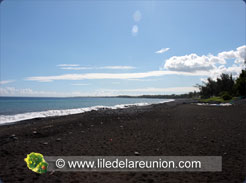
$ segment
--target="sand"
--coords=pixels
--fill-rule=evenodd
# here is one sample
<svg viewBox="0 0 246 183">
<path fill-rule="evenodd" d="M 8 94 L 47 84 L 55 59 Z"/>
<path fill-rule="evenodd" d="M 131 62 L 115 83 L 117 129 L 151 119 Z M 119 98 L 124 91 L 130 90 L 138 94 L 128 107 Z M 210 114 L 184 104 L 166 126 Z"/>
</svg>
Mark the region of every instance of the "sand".
<svg viewBox="0 0 246 183">
<path fill-rule="evenodd" d="M 201 183 L 205 182 L 226 183 L 238 182 L 242 183 L 246 177 L 246 103 L 244 102 L 236 105 L 220 107 L 214 106 L 199 106 L 183 99 L 178 101 L 164 104 L 159 104 L 142 107 L 132 107 L 125 109 L 110 110 L 108 109 L 61 117 L 42 118 L 24 121 L 10 125 L 0 126 L 0 179 L 4 182 L 99 182 L 107 183 L 130 182 L 181 182 L 183 183 L 188 182 Z M 89 173 L 81 172 L 55 172 L 52 174 L 48 173 L 40 175 L 29 170 L 26 166 L 24 159 L 29 152 L 38 152 L 47 156 L 82 156 L 86 155 L 95 156 L 100 155 L 107 156 L 134 155 L 135 150 L 144 156 L 153 156 L 157 155 L 166 156 L 222 156 L 223 160 L 223 171 L 215 173 L 213 172 L 148 172 L 143 173 L 139 172 L 131 172 L 127 173 L 115 172 L 93 172 Z"/>
</svg>

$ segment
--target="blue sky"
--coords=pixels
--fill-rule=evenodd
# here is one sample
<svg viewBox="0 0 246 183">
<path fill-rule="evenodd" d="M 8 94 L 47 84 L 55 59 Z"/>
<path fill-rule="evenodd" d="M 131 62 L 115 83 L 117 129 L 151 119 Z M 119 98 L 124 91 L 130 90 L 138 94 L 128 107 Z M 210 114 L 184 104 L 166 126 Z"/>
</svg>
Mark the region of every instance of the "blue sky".
<svg viewBox="0 0 246 183">
<path fill-rule="evenodd" d="M 194 85 L 203 81 L 208 77 L 217 78 L 222 72 L 231 73 L 236 77 L 240 72 L 243 66 L 243 61 L 246 57 L 245 34 L 246 30 L 245 25 L 246 5 L 242 0 L 194 1 L 85 1 L 58 1 L 54 0 L 46 1 L 30 1 L 4 0 L 0 6 L 1 25 L 0 44 L 1 57 L 0 96 L 88 96 L 130 94 L 128 95 L 185 93 L 194 90 Z"/>
</svg>

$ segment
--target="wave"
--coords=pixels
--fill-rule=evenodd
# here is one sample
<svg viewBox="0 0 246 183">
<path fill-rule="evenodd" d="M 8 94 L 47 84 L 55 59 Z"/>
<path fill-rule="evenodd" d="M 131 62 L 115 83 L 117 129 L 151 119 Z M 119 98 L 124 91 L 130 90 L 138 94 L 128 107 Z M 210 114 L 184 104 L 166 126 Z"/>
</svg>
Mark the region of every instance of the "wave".
<svg viewBox="0 0 246 183">
<path fill-rule="evenodd" d="M 229 103 L 224 103 L 216 104 L 202 103 L 197 103 L 197 105 L 206 106 L 230 106 L 233 104 Z"/>
<path fill-rule="evenodd" d="M 144 103 L 124 104 L 120 104 L 112 106 L 96 106 L 80 108 L 72 109 L 54 110 L 50 110 L 38 112 L 31 112 L 18 114 L 12 115 L 0 115 L 0 125 L 26 120 L 31 119 L 38 118 L 42 118 L 58 116 L 64 116 L 73 114 L 77 114 L 87 112 L 94 110 L 98 110 L 103 108 L 106 109 L 120 109 L 129 107 L 134 106 L 147 106 L 147 105 L 163 103 L 174 101 L 173 99 L 169 99 L 169 100 L 162 101 L 157 103 Z"/>
</svg>

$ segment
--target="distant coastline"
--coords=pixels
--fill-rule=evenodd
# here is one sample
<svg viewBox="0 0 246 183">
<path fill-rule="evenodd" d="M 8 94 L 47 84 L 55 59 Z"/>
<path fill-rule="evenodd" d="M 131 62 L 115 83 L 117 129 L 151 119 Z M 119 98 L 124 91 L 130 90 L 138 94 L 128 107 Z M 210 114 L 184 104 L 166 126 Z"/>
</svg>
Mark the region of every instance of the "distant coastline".
<svg viewBox="0 0 246 183">
<path fill-rule="evenodd" d="M 0 98 L 14 98 L 18 97 L 23 98 L 149 98 L 164 99 L 168 99 L 185 98 L 193 98 L 188 95 L 190 94 L 181 94 L 177 95 L 175 94 L 171 94 L 169 95 L 135 95 L 126 95 L 108 96 L 70 96 L 58 97 L 40 96 L 0 96 Z"/>
</svg>

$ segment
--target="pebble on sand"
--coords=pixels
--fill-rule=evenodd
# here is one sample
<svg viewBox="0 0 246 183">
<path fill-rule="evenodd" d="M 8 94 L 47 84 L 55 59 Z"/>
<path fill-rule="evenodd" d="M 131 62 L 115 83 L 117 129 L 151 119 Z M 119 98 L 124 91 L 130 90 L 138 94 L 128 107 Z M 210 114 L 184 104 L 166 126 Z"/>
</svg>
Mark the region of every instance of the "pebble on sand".
<svg viewBox="0 0 246 183">
<path fill-rule="evenodd" d="M 13 134 L 9 137 L 15 140 L 18 140 L 18 136 L 17 138 L 15 134 Z"/>
<path fill-rule="evenodd" d="M 61 141 L 61 138 L 57 138 L 56 141 Z"/>
</svg>

